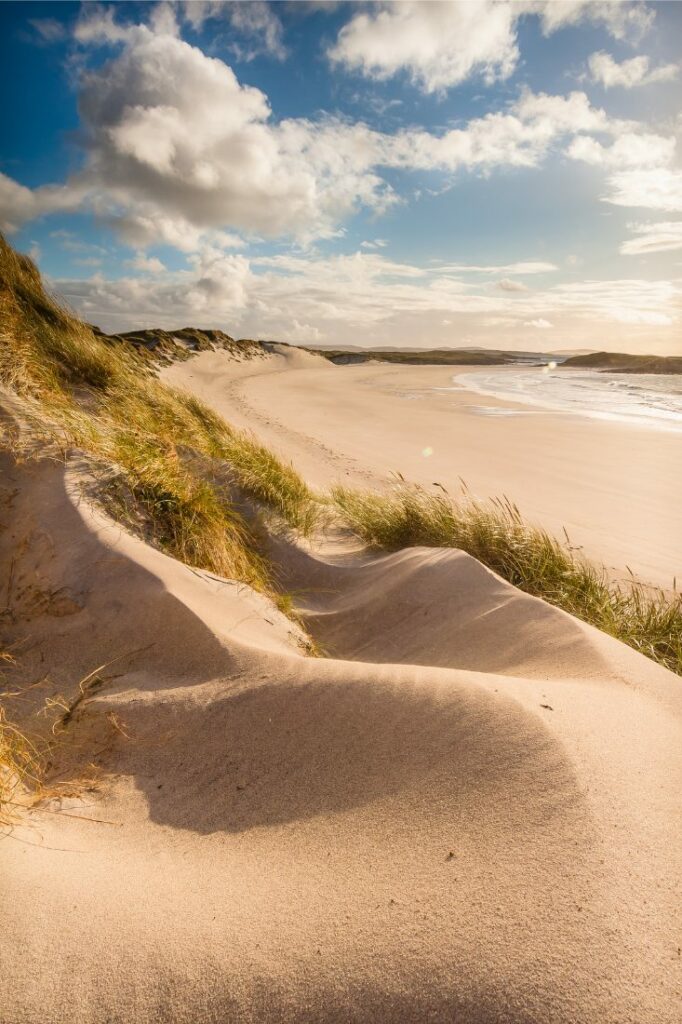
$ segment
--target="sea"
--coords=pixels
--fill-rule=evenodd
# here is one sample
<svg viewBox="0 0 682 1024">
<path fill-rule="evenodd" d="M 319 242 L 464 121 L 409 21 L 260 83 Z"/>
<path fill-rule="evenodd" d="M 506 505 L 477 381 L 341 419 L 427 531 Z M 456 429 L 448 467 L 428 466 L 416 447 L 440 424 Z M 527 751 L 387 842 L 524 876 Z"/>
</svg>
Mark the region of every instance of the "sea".
<svg viewBox="0 0 682 1024">
<path fill-rule="evenodd" d="M 527 368 L 489 368 L 457 374 L 453 379 L 453 386 L 482 395 L 508 400 L 537 409 L 547 409 L 605 420 L 624 422 L 641 427 L 682 433 L 682 374 L 628 374 L 554 366 L 550 365 Z M 514 411 L 493 407 L 481 407 L 478 411 L 492 415 L 514 415 Z"/>
</svg>

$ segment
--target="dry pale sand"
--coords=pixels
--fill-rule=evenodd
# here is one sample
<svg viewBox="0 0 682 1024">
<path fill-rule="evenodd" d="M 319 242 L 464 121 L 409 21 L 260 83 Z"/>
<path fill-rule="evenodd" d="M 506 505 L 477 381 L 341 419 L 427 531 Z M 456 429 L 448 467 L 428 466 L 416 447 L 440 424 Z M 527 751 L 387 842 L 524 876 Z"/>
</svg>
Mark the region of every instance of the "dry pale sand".
<svg viewBox="0 0 682 1024">
<path fill-rule="evenodd" d="M 245 365 L 235 376 L 234 365 L 223 353 L 209 353 L 165 371 L 168 381 L 195 391 L 231 419 L 252 428 L 264 441 L 289 457 L 311 482 L 324 487 L 335 480 L 373 485 L 395 471 L 422 485 L 438 481 L 456 495 L 463 478 L 474 493 L 482 497 L 506 495 L 518 504 L 524 514 L 562 537 L 564 528 L 591 559 L 607 564 L 617 577 L 627 575 L 627 566 L 645 581 L 667 588 L 682 577 L 682 441 L 681 435 L 565 414 L 536 410 L 472 393 L 434 390 L 451 386 L 457 367 L 375 365 L 337 366 L 305 353 L 292 353 Z M 479 415 L 480 407 L 516 410 L 522 415 L 498 417 Z"/>
<path fill-rule="evenodd" d="M 21 675 L 73 696 L 80 678 L 105 663 L 105 685 L 74 714 L 56 761 L 100 766 L 102 790 L 33 809 L 0 842 L 0 1020 L 5 1024 L 225 1024 L 229 1022 L 390 1022 L 394 1024 L 678 1024 L 680 1004 L 680 834 L 682 691 L 679 678 L 578 621 L 513 589 L 461 552 L 417 548 L 377 558 L 346 551 L 304 550 L 285 537 L 274 542 L 274 553 L 312 628 L 333 656 L 321 660 L 303 656 L 297 628 L 249 589 L 188 569 L 124 533 L 82 498 L 80 466 L 2 464 L 0 571 L 8 581 L 6 622 L 21 644 Z M 270 419 L 283 415 L 275 400 L 286 374 L 272 380 Z M 324 388 L 326 369 L 296 370 Z M 320 449 L 294 434 L 313 465 Z M 228 403 L 244 402 L 235 384 Z"/>
</svg>

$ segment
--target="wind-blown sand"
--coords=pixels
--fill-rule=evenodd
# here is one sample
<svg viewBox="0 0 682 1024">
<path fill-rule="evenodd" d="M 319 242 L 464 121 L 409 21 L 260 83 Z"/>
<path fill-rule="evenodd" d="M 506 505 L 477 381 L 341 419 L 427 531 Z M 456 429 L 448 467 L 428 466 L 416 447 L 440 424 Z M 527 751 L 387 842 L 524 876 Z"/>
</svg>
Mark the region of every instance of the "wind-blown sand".
<svg viewBox="0 0 682 1024">
<path fill-rule="evenodd" d="M 335 366 L 317 357 L 284 350 L 281 356 L 244 365 L 238 373 L 223 353 L 208 353 L 164 371 L 167 381 L 196 392 L 230 419 L 252 428 L 266 443 L 291 458 L 310 482 L 323 487 L 336 480 L 373 486 L 397 470 L 411 481 L 429 485 L 436 480 L 457 495 L 463 479 L 474 493 L 484 498 L 505 495 L 516 502 L 527 518 L 538 522 L 560 537 L 566 528 L 572 541 L 596 562 L 605 563 L 620 578 L 629 568 L 645 581 L 670 589 L 674 577 L 682 580 L 682 435 L 647 428 L 536 409 L 466 391 L 434 390 L 451 387 L 457 367 L 381 365 Z M 498 416 L 479 414 L 482 408 L 519 414 Z M 468 375 L 476 368 L 463 367 Z"/>
<path fill-rule="evenodd" d="M 680 888 L 679 797 L 682 787 L 682 692 L 679 678 L 584 624 L 516 590 L 459 551 L 416 548 L 380 557 L 349 551 L 305 550 L 283 537 L 272 546 L 287 584 L 298 592 L 305 619 L 332 657 L 304 658 L 297 628 L 251 590 L 189 569 L 122 532 L 81 497 L 79 467 L 46 463 L 1 467 L 11 501 L 3 503 L 0 557 L 14 633 L 23 638 L 20 669 L 27 680 L 49 672 L 57 689 L 74 694 L 79 679 L 107 661 L 104 687 L 74 714 L 60 758 L 95 761 L 106 775 L 101 792 L 33 809 L 0 844 L 1 1024 L 203 1024 L 207 1022 L 458 1022 L 474 1024 L 677 1024 L 680 1004 Z M 263 403 L 256 426 L 270 429 L 295 406 L 295 377 L 319 388 L 312 404 L 322 407 L 333 389 L 334 367 L 295 370 L 234 381 L 219 404 L 249 421 L 251 402 Z M 279 441 L 307 470 L 323 466 L 320 439 L 308 439 L 296 417 Z M 358 420 L 375 367 L 341 373 L 349 421 Z M 378 398 L 379 421 L 349 426 L 339 443 L 365 431 L 366 448 L 384 434 L 383 413 L 398 399 Z M 207 397 L 210 360 L 201 357 L 181 369 Z M 329 471 L 351 468 L 347 450 Z M 370 471 L 357 457 L 356 478 Z"/>
</svg>

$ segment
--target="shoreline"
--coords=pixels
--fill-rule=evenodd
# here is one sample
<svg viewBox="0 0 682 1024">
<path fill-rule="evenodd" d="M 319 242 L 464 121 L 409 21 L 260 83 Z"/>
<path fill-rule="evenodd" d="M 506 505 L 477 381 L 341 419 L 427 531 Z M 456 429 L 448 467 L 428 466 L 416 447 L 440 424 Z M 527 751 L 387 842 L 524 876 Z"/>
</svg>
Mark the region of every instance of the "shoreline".
<svg viewBox="0 0 682 1024">
<path fill-rule="evenodd" d="M 500 388 L 476 386 L 476 377 L 507 376 L 507 366 L 492 369 L 468 370 L 452 376 L 453 391 L 458 384 L 462 389 L 482 396 L 547 412 L 623 424 L 637 428 L 676 434 L 682 434 L 682 413 L 672 412 L 666 417 L 664 410 L 658 409 L 657 413 L 637 412 L 618 409 L 610 411 L 592 409 L 586 404 L 572 403 L 570 398 L 564 398 L 560 395 L 542 394 L 533 394 L 528 391 L 506 392 Z M 636 374 L 610 370 L 563 367 L 559 365 L 554 368 L 540 384 L 552 381 L 565 384 L 573 377 L 588 375 L 587 384 L 593 379 L 595 388 L 599 385 L 599 376 L 608 375 L 603 383 L 608 384 L 610 378 L 622 376 L 632 378 Z M 515 376 L 528 375 L 530 368 L 517 366 Z M 637 376 L 652 377 L 657 381 L 661 375 L 650 374 L 638 374 Z M 604 398 L 608 397 L 608 392 L 604 390 Z"/>
<path fill-rule="evenodd" d="M 573 545 L 617 579 L 631 579 L 630 571 L 644 583 L 668 590 L 682 575 L 682 530 L 678 511 L 682 497 L 678 474 L 681 440 L 672 432 L 646 430 L 642 427 L 543 408 L 541 431 L 537 416 L 505 415 L 505 410 L 528 413 L 528 405 L 486 394 L 486 406 L 500 410 L 500 415 L 475 414 L 482 396 L 473 391 L 447 388 L 459 368 L 368 364 L 340 367 L 305 352 L 281 352 L 258 364 L 236 364 L 220 353 L 205 353 L 163 371 L 163 379 L 195 393 L 237 426 L 250 429 L 265 443 L 292 462 L 312 486 L 327 487 L 336 482 L 362 487 L 388 486 L 392 472 L 429 488 L 436 481 L 456 497 L 464 481 L 471 492 L 482 499 L 505 496 L 518 505 L 523 515 L 561 538 L 565 529 Z"/>
</svg>

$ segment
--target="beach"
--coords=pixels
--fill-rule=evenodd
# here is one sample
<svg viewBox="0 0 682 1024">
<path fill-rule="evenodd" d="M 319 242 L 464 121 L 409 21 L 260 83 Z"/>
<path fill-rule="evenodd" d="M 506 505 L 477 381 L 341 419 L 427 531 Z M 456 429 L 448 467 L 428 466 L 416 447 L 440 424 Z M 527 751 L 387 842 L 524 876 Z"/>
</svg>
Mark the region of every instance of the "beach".
<svg viewBox="0 0 682 1024">
<path fill-rule="evenodd" d="M 237 424 L 252 429 L 262 441 L 291 460 L 311 483 L 322 488 L 335 481 L 361 486 L 385 485 L 391 473 L 400 473 L 409 481 L 428 486 L 437 482 L 456 497 L 464 482 L 473 495 L 483 499 L 505 496 L 517 504 L 523 515 L 563 539 L 565 529 L 572 544 L 618 579 L 634 576 L 649 584 L 668 589 L 682 577 L 682 482 L 682 434 L 626 422 L 603 420 L 482 395 L 453 384 L 453 379 L 474 380 L 472 367 L 363 365 L 337 366 L 305 353 L 282 349 L 282 354 L 237 368 L 219 353 L 206 353 L 164 371 L 168 382 L 193 391 Z M 528 370 L 510 367 L 497 369 L 511 377 Z"/>
<path fill-rule="evenodd" d="M 23 715 L 29 706 L 61 709 L 51 769 L 39 798 L 16 810 L 0 844 L 2 1024 L 85 1024 L 237 1021 L 252 1024 L 424 1024 L 676 1024 L 679 1004 L 681 712 L 679 676 L 560 609 L 522 592 L 461 550 L 433 546 L 374 553 L 341 531 L 305 537 L 279 527 L 260 535 L 294 616 L 248 584 L 180 562 L 114 519 L 89 495 L 95 464 L 73 451 L 66 460 L 2 458 L 0 469 L 12 500 L 0 506 L 0 567 L 8 580 L 7 609 L 20 656 L 11 678 Z M 640 553 L 625 525 L 629 514 L 643 531 L 646 504 L 613 464 L 617 450 L 672 456 L 643 433 L 548 414 L 543 430 L 528 433 L 528 418 L 476 413 L 480 395 L 439 392 L 449 378 L 440 368 L 337 367 L 305 352 L 279 351 L 243 361 L 216 351 L 174 365 L 163 373 L 290 458 L 318 487 L 335 480 L 386 487 L 391 469 L 427 485 L 439 476 L 454 490 L 461 468 L 481 495 L 513 488 L 538 517 L 552 497 L 558 520 L 576 519 L 598 554 Z M 658 535 L 637 567 L 662 570 L 664 545 Z M 664 483 L 647 463 L 659 502 Z M 5 416 L 16 415 L 17 401 L 6 401 Z"/>
</svg>

